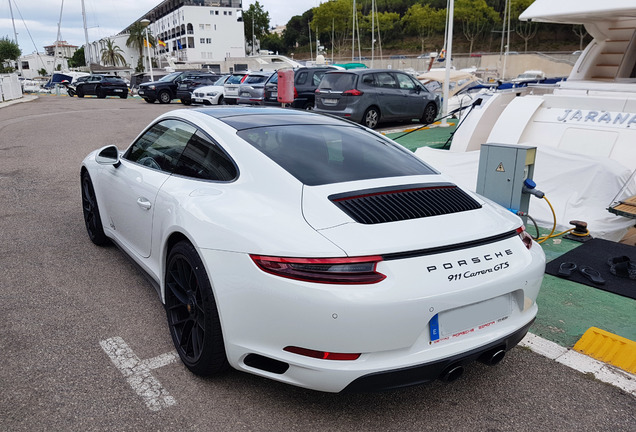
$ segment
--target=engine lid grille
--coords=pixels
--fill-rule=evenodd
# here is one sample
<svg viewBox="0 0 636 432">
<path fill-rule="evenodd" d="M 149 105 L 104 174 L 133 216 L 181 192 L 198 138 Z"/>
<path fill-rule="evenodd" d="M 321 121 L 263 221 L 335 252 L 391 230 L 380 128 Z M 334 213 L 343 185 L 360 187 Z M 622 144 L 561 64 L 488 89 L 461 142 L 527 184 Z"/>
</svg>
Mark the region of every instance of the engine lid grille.
<svg viewBox="0 0 636 432">
<path fill-rule="evenodd" d="M 332 202 L 356 221 L 365 224 L 376 224 L 428 217 L 473 210 L 481 208 L 481 204 L 475 200 L 461 189 L 452 183 L 437 183 L 433 184 L 420 184 L 364 190 L 332 195 L 328 197 Z"/>
</svg>

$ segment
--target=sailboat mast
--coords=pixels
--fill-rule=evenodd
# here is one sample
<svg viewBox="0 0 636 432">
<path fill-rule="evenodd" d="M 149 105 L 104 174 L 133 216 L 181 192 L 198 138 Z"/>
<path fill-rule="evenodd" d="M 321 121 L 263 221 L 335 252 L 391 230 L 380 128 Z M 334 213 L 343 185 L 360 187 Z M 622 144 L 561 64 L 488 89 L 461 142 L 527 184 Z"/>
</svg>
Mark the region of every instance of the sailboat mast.
<svg viewBox="0 0 636 432">
<path fill-rule="evenodd" d="M 352 19 L 352 55 L 351 59 L 353 63 L 355 53 L 355 34 L 356 14 L 356 0 L 353 0 Z"/>
<path fill-rule="evenodd" d="M 58 50 L 59 44 L 61 37 L 61 23 L 63 10 L 64 0 L 62 0 L 61 5 L 60 15 L 58 23 L 58 30 L 56 38 L 55 47 L 54 59 L 53 68 L 53 72 L 51 73 L 54 73 L 58 56 Z"/>
<path fill-rule="evenodd" d="M 87 66 L 88 66 L 90 71 L 90 49 L 88 36 L 87 27 L 85 8 L 84 0 L 81 0 L 82 11 L 83 23 L 85 38 L 85 53 L 84 51 L 86 67 Z"/>
<path fill-rule="evenodd" d="M 9 0 L 9 7 L 13 26 L 15 41 L 16 45 L 19 47 L 17 36 L 17 32 L 16 30 L 12 8 L 11 4 L 12 0 Z M 20 74 L 21 77 L 22 75 L 22 65 L 20 60 L 18 57 L 17 64 L 18 62 L 18 67 Z"/>
<path fill-rule="evenodd" d="M 371 68 L 375 67 L 374 66 L 374 57 L 375 35 L 375 0 L 371 0 L 372 15 L 371 19 L 372 23 L 371 34 L 372 38 L 371 51 L 372 49 L 371 56 Z"/>
</svg>

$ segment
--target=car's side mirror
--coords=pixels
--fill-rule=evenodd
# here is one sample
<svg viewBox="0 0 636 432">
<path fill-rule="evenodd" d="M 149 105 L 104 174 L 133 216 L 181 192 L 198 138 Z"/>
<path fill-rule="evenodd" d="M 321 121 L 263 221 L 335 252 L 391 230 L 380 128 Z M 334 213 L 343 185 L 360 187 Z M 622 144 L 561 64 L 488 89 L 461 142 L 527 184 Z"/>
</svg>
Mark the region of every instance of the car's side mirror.
<svg viewBox="0 0 636 432">
<path fill-rule="evenodd" d="M 101 165 L 112 165 L 117 167 L 121 164 L 120 160 L 119 151 L 117 147 L 113 145 L 111 145 L 103 148 L 99 151 L 95 157 L 96 162 Z"/>
</svg>

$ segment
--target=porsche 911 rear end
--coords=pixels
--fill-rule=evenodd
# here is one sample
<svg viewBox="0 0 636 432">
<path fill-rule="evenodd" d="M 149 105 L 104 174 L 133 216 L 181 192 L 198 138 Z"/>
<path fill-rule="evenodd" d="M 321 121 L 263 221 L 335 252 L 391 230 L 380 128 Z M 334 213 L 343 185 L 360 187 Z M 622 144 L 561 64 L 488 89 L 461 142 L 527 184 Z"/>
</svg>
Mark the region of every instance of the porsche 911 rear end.
<svg viewBox="0 0 636 432">
<path fill-rule="evenodd" d="M 229 364 L 237 368 L 295 385 L 328 392 L 382 390 L 421 383 L 440 378 L 452 380 L 460 376 L 465 366 L 476 359 L 494 366 L 523 338 L 538 312 L 536 302 L 545 267 L 544 253 L 525 231 L 519 218 L 478 196 L 466 192 L 404 150 L 385 139 L 356 126 L 339 125 L 328 119 L 321 125 L 304 124 L 302 128 L 275 125 L 276 119 L 269 119 L 265 127 L 240 129 L 245 117 L 232 123 L 239 136 L 285 169 L 289 183 L 294 176 L 301 184 L 298 196 L 277 197 L 289 209 L 297 208 L 299 224 L 311 228 L 306 236 L 291 223 L 281 223 L 282 215 L 252 214 L 261 224 L 269 226 L 258 247 L 244 253 L 219 249 L 202 250 L 204 261 L 214 272 L 211 283 L 215 288 Z"/>
</svg>

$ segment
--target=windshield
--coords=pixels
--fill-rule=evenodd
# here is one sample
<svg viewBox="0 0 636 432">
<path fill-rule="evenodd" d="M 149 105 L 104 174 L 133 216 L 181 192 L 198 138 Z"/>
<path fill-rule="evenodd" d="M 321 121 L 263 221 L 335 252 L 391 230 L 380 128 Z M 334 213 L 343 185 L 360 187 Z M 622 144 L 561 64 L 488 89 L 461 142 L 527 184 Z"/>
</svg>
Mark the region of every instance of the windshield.
<svg viewBox="0 0 636 432">
<path fill-rule="evenodd" d="M 170 82 L 180 75 L 181 75 L 182 72 L 175 72 L 165 76 L 158 80 L 160 82 Z"/>
<path fill-rule="evenodd" d="M 227 78 L 226 76 L 220 78 L 212 85 L 219 86 L 223 86 Z"/>
<path fill-rule="evenodd" d="M 436 172 L 408 151 L 388 140 L 360 128 L 347 125 L 342 126 L 308 125 L 285 125 L 245 129 L 237 132 L 238 135 L 263 153 L 304 184 L 311 186 L 367 179 L 432 174 Z"/>
<path fill-rule="evenodd" d="M 239 84 L 244 76 L 245 75 L 231 75 L 226 82 L 226 84 Z"/>
</svg>

